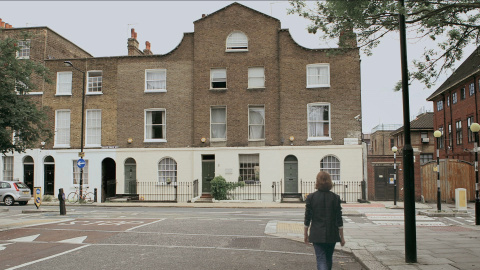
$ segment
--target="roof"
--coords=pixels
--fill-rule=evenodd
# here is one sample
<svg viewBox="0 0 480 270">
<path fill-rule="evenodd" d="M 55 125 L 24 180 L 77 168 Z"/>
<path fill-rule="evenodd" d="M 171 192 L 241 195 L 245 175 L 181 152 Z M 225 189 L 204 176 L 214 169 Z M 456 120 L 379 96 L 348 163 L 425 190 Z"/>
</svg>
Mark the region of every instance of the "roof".
<svg viewBox="0 0 480 270">
<path fill-rule="evenodd" d="M 241 4 L 237 2 L 233 2 L 232 4 L 225 6 L 225 7 L 218 10 L 214 12 L 203 17 L 202 18 L 195 21 L 193 22 L 195 23 L 198 21 L 204 20 L 205 19 L 226 9 L 234 5 L 237 5 L 246 8 L 264 16 L 275 20 L 278 21 L 279 21 L 278 19 L 261 12 L 260 12 L 256 10 Z"/>
<path fill-rule="evenodd" d="M 445 92 L 463 81 L 474 74 L 480 71 L 480 45 L 474 51 L 453 73 L 436 91 L 427 98 L 428 101 L 432 101 L 439 95 Z"/>
<path fill-rule="evenodd" d="M 432 112 L 427 112 L 417 116 L 416 119 L 412 120 L 410 123 L 410 129 L 413 130 L 433 130 L 434 128 L 434 113 Z M 403 132 L 404 128 L 404 126 L 403 126 L 396 130 L 396 131 L 392 132 L 392 135 L 399 134 L 397 133 Z"/>
</svg>

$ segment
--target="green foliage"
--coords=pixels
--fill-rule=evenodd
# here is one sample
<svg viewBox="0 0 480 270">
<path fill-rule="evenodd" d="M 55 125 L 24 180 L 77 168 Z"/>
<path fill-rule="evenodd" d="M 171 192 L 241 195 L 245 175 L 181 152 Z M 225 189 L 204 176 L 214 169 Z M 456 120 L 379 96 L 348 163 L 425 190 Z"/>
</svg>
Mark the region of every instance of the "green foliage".
<svg viewBox="0 0 480 270">
<path fill-rule="evenodd" d="M 17 59 L 16 54 L 20 50 L 17 39 L 9 38 L 0 39 L 0 150 L 2 154 L 9 152 L 23 152 L 27 149 L 37 147 L 40 140 L 46 141 L 51 135 L 50 131 L 45 127 L 46 115 L 46 108 L 39 108 L 27 94 L 37 88 L 36 82 L 40 83 L 49 82 L 47 69 L 41 64 L 29 59 Z M 24 34 L 20 40 L 25 40 L 30 37 Z M 15 131 L 15 140 L 12 138 Z"/>
<path fill-rule="evenodd" d="M 228 191 L 232 190 L 238 187 L 242 187 L 246 184 L 242 181 L 240 181 L 235 183 L 226 181 L 225 178 L 220 175 L 218 176 L 217 176 L 210 182 L 212 195 L 216 200 L 227 200 L 228 198 Z"/>
<path fill-rule="evenodd" d="M 55 198 L 51 195 L 44 195 L 42 198 L 43 201 L 45 202 L 49 202 L 53 201 L 53 198 Z"/>
<path fill-rule="evenodd" d="M 311 21 L 307 31 L 314 34 L 318 31 L 325 33 L 324 38 L 329 39 L 338 38 L 348 30 L 353 30 L 357 37 L 357 44 L 366 55 L 371 55 L 372 51 L 386 34 L 399 30 L 399 14 L 405 15 L 407 28 L 410 36 L 415 35 L 412 39 L 418 42 L 428 39 L 437 45 L 437 49 L 426 48 L 422 57 L 413 61 L 409 76 L 410 80 L 418 80 L 428 88 L 432 87 L 442 72 L 453 68 L 455 62 L 461 59 L 463 50 L 468 45 L 475 42 L 478 47 L 480 40 L 480 1 L 476 0 L 412 0 L 406 1 L 403 9 L 398 0 L 375 1 L 365 0 L 345 0 L 309 1 L 289 0 L 292 7 L 288 10 L 289 14 L 296 14 Z M 395 90 L 399 89 L 397 84 Z"/>
</svg>

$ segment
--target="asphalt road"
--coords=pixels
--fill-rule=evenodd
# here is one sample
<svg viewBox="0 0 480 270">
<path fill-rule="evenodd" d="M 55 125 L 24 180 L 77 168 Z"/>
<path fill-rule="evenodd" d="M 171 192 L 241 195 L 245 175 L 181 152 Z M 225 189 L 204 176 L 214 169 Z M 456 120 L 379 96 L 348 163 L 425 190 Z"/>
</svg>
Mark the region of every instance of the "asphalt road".
<svg viewBox="0 0 480 270">
<path fill-rule="evenodd" d="M 1 212 L 1 219 L 17 219 L 27 225 L 0 231 L 0 269 L 190 269 L 315 269 L 315 260 L 313 248 L 300 242 L 265 234 L 265 227 L 270 220 L 297 221 L 303 220 L 303 209 L 214 209 L 135 207 L 67 207 L 67 216 L 59 216 L 57 212 L 28 214 L 22 214 L 21 210 L 29 206 L 11 206 L 8 212 Z M 349 254 L 336 252 L 334 269 L 363 269 Z M 48 222 L 42 225 L 29 224 L 32 219 Z M 41 206 L 45 209 L 58 209 L 58 207 Z"/>
</svg>

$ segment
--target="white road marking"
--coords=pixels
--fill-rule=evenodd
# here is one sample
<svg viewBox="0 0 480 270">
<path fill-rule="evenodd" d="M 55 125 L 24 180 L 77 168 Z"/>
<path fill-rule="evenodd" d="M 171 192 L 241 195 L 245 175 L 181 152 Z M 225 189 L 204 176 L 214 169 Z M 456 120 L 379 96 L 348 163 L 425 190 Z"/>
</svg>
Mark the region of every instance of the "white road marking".
<svg viewBox="0 0 480 270">
<path fill-rule="evenodd" d="M 72 239 L 67 239 L 60 241 L 58 241 L 58 243 L 62 243 L 77 244 L 82 244 L 83 242 L 87 237 L 88 236 L 80 236 L 82 237 L 70 238 Z"/>
<path fill-rule="evenodd" d="M 138 225 L 138 226 L 127 229 L 126 231 L 131 231 L 138 228 L 149 225 L 160 222 L 166 219 L 159 219 L 161 220 L 152 221 L 154 222 L 147 223 L 140 225 Z"/>
<path fill-rule="evenodd" d="M 32 242 L 37 238 L 39 238 L 37 237 L 41 235 L 39 234 L 35 234 L 37 235 L 33 235 L 19 238 L 9 240 L 7 241 L 16 242 Z"/>
<path fill-rule="evenodd" d="M 82 246 L 60 253 L 50 256 L 40 259 L 26 263 L 13 267 L 6 269 L 7 270 L 12 270 L 17 269 L 28 266 L 33 264 L 51 259 L 56 257 L 61 256 L 65 254 L 79 250 L 89 246 L 91 245 L 85 245 L 83 246 Z"/>
<path fill-rule="evenodd" d="M 453 222 L 463 225 L 466 225 L 462 222 L 460 222 L 452 218 L 446 217 L 444 218 L 447 219 Z"/>
<path fill-rule="evenodd" d="M 0 251 L 6 249 L 6 247 L 4 247 L 13 243 L 6 243 L 4 244 L 0 244 Z"/>
</svg>

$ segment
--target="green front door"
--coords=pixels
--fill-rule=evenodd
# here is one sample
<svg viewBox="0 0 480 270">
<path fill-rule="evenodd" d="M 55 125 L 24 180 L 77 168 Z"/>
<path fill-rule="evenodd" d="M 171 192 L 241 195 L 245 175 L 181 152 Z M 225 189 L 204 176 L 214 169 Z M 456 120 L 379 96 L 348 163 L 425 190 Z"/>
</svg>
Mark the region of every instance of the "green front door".
<svg viewBox="0 0 480 270">
<path fill-rule="evenodd" d="M 284 169 L 285 189 L 285 193 L 298 193 L 298 162 L 295 156 L 290 155 L 285 158 L 284 163 Z"/>
<path fill-rule="evenodd" d="M 210 186 L 210 181 L 214 178 L 215 174 L 215 160 L 203 160 L 202 163 L 202 193 L 205 194 L 210 194 L 211 184 Z"/>
</svg>

